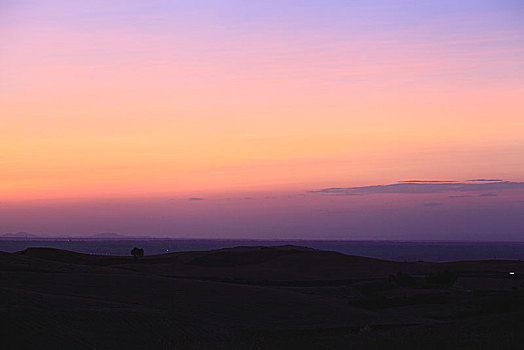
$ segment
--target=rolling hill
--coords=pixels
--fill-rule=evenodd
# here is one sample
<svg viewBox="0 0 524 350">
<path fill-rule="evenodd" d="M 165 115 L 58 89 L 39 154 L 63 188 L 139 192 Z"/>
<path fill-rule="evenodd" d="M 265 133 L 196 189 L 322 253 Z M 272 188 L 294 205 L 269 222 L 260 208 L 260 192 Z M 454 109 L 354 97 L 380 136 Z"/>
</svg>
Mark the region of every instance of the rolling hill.
<svg viewBox="0 0 524 350">
<path fill-rule="evenodd" d="M 502 345 L 511 349 L 523 340 L 524 295 L 520 275 L 524 273 L 524 262 L 514 261 L 445 263 L 402 263 L 359 257 L 295 246 L 241 247 L 207 251 L 181 252 L 135 258 L 131 256 L 99 256 L 48 248 L 31 248 L 15 253 L 0 253 L 0 316 L 7 321 L 0 331 L 7 348 L 25 349 L 53 347 L 84 349 L 144 349 L 345 349 L 353 347 L 364 349 L 386 348 L 467 349 Z M 453 276 L 453 283 L 441 282 L 438 276 Z M 508 269 L 517 273 L 508 277 Z"/>
</svg>

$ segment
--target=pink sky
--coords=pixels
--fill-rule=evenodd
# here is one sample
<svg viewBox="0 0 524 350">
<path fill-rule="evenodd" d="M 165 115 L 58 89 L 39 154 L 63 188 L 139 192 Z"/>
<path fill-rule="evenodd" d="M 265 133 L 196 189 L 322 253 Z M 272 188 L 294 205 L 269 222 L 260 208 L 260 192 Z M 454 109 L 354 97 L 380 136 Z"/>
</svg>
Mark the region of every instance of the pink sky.
<svg viewBox="0 0 524 350">
<path fill-rule="evenodd" d="M 506 206 L 524 200 L 521 189 L 503 190 L 493 198 L 474 196 L 465 201 L 433 199 L 440 194 L 371 194 L 357 204 L 347 198 L 330 199 L 308 192 L 324 188 L 391 184 L 401 180 L 458 180 L 493 178 L 518 183 L 524 180 L 524 7 L 520 1 L 335 1 L 121 1 L 26 1 L 4 1 L 0 6 L 0 232 L 30 230 L 47 234 L 78 234 L 89 231 L 112 231 L 170 236 L 274 236 L 275 232 L 292 237 L 327 238 L 377 237 L 390 238 L 415 237 L 423 228 L 422 223 L 407 225 L 405 231 L 392 227 L 383 207 L 385 195 L 395 208 L 417 208 L 425 203 L 442 202 L 446 205 L 424 206 L 449 221 L 455 213 L 467 213 L 489 201 L 496 212 L 507 212 L 512 225 L 501 227 L 503 237 L 515 239 L 522 233 L 521 211 L 513 212 Z M 335 211 L 331 206 L 367 214 L 371 220 L 314 221 L 309 212 Z M 205 223 L 194 229 L 188 221 L 183 228 L 169 220 L 155 226 L 151 221 L 151 209 L 177 217 L 205 216 Z M 87 221 L 92 203 L 116 203 L 111 221 L 96 217 L 91 228 Z M 451 224 L 422 238 L 450 237 Z M 59 224 L 60 213 L 70 217 L 81 216 L 77 223 Z M 250 202 L 234 200 L 225 205 L 218 199 L 252 197 Z M 243 213 L 242 220 L 233 221 L 234 212 Z M 186 201 L 190 197 L 203 197 L 204 202 Z M 136 217 L 131 228 L 128 223 L 130 215 Z M 481 238 L 498 238 L 486 232 Z M 177 206 L 164 204 L 174 198 Z"/>
</svg>

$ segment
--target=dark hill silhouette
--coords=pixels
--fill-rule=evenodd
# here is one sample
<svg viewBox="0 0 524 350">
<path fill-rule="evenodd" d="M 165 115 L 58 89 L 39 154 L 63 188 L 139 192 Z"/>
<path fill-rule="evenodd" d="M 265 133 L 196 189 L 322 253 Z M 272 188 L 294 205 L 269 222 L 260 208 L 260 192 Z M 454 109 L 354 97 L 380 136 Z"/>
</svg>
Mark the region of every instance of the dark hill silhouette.
<svg viewBox="0 0 524 350">
<path fill-rule="evenodd" d="M 305 247 L 286 245 L 270 247 L 256 246 L 228 248 L 207 251 L 180 252 L 157 255 L 146 255 L 138 261 L 131 256 L 114 256 L 87 254 L 52 248 L 29 248 L 16 254 L 48 261 L 79 265 L 105 266 L 171 277 L 185 277 L 220 280 L 249 282 L 272 281 L 335 281 L 384 278 L 399 271 L 416 275 L 423 275 L 446 270 L 470 274 L 482 267 L 486 273 L 495 271 L 498 276 L 506 277 L 507 272 L 511 270 L 519 271 L 524 263 L 517 261 L 509 261 L 505 260 L 443 263 L 415 262 L 397 262 L 357 256 L 353 256 L 331 251 L 323 251 Z"/>
<path fill-rule="evenodd" d="M 229 266 L 254 265 L 263 263 L 274 259 L 280 256 L 284 255 L 305 253 L 314 251 L 313 249 L 288 245 L 287 246 L 273 247 L 241 247 L 225 249 L 210 252 L 194 258 L 188 262 L 188 264 L 209 267 L 218 266 L 222 267 Z"/>
<path fill-rule="evenodd" d="M 28 248 L 25 250 L 14 254 L 24 255 L 24 256 L 37 258 L 45 260 L 74 264 L 87 265 L 110 265 L 127 263 L 133 261 L 132 257 L 107 256 L 103 255 L 95 255 L 75 252 L 53 248 Z"/>
<path fill-rule="evenodd" d="M 30 248 L 18 253 L 0 253 L 0 314 L 4 325 L 0 330 L 3 348 L 23 349 L 52 347 L 83 349 L 103 348 L 114 349 L 344 349 L 352 348 L 367 349 L 439 349 L 518 348 L 524 340 L 524 292 L 521 276 L 524 272 L 524 263 L 519 261 L 489 261 L 449 263 L 402 263 L 359 257 L 295 246 L 241 247 L 210 251 L 182 252 L 142 257 L 90 255 L 49 248 Z"/>
</svg>

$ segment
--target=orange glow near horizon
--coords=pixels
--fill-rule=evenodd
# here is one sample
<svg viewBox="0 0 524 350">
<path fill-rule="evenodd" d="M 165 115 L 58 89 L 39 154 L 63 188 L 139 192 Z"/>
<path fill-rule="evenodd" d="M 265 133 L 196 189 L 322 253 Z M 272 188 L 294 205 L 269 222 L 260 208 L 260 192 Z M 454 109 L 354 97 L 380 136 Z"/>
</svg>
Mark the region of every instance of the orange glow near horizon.
<svg viewBox="0 0 524 350">
<path fill-rule="evenodd" d="M 53 198 L 116 198 L 134 196 L 249 192 L 254 191 L 306 191 L 321 187 L 378 184 L 413 178 L 432 179 L 503 178 L 516 181 L 524 179 L 524 63 L 524 28 L 519 24 L 505 25 L 503 20 L 512 19 L 510 11 L 493 14 L 497 18 L 485 25 L 482 15 L 466 17 L 457 6 L 458 16 L 406 26 L 400 19 L 375 17 L 374 8 L 360 4 L 361 10 L 380 25 L 371 26 L 365 20 L 343 27 L 343 21 L 325 22 L 323 27 L 310 25 L 322 20 L 305 11 L 297 21 L 286 21 L 293 7 L 283 9 L 286 16 L 269 21 L 247 22 L 226 11 L 230 21 L 203 9 L 180 9 L 199 18 L 177 22 L 175 17 L 156 21 L 163 13 L 136 13 L 136 23 L 101 15 L 97 20 L 58 2 L 43 12 L 14 4 L 7 8 L 16 19 L 2 24 L 2 46 L 0 94 L 0 202 Z M 52 21 L 53 13 L 63 8 L 64 21 Z M 406 16 L 430 16 L 422 8 Z M 112 6 L 97 4 L 102 10 L 113 11 Z M 335 18 L 338 3 L 331 4 Z M 459 28 L 454 32 L 445 28 L 455 25 Z"/>
</svg>

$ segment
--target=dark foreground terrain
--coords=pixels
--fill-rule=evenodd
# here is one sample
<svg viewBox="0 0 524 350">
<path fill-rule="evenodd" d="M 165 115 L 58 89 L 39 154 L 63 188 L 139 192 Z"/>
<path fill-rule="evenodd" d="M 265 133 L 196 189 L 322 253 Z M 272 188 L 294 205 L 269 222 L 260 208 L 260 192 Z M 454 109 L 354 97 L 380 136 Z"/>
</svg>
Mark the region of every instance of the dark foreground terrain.
<svg viewBox="0 0 524 350">
<path fill-rule="evenodd" d="M 293 246 L 276 247 L 242 247 L 202 252 L 184 252 L 138 258 L 89 255 L 48 248 L 32 248 L 16 253 L 0 253 L 0 348 L 5 349 L 360 349 L 524 349 L 524 290 L 523 286 L 524 262 L 499 260 L 446 263 L 408 263 L 385 261 Z"/>
</svg>

